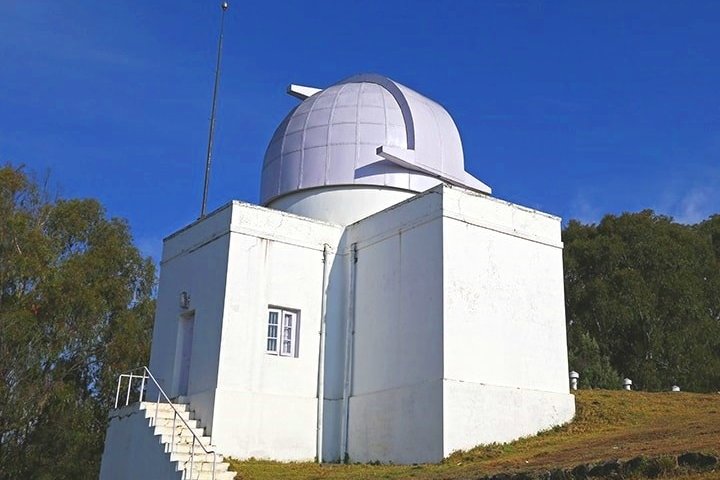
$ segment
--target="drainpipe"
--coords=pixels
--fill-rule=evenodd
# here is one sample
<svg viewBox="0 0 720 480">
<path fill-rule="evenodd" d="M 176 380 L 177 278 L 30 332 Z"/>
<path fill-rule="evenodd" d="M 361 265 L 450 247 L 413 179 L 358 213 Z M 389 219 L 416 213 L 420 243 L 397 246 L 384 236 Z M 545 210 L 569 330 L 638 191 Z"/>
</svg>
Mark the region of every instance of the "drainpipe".
<svg viewBox="0 0 720 480">
<path fill-rule="evenodd" d="M 316 453 L 318 463 L 322 463 L 323 433 L 324 386 L 325 341 L 326 327 L 326 315 L 327 293 L 328 275 L 329 271 L 328 264 L 328 244 L 323 245 L 323 269 L 322 280 L 320 325 L 319 340 L 319 349 L 318 372 L 317 394 L 318 400 L 317 404 Z"/>
<path fill-rule="evenodd" d="M 347 459 L 348 447 L 349 400 L 351 392 L 352 382 L 354 334 L 355 310 L 356 273 L 357 253 L 357 243 L 352 243 L 351 248 L 348 299 L 348 313 L 346 325 L 345 346 L 344 378 L 343 391 L 343 399 L 341 415 L 340 462 L 345 463 Z"/>
</svg>

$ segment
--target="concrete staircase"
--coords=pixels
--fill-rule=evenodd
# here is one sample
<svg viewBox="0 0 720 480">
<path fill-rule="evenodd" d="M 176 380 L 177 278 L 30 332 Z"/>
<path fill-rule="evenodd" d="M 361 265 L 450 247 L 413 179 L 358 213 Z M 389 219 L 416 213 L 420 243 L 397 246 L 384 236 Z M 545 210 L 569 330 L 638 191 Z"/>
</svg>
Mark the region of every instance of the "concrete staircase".
<svg viewBox="0 0 720 480">
<path fill-rule="evenodd" d="M 214 478 L 213 474 L 213 454 L 206 453 L 198 443 L 197 438 L 193 449 L 193 431 L 207 450 L 216 450 L 210 444 L 210 437 L 204 436 L 204 429 L 199 427 L 198 422 L 188 404 L 172 403 L 175 408 L 186 422 L 187 426 L 178 418 L 173 419 L 177 414 L 168 403 L 142 402 L 139 410 L 144 410 L 145 418 L 149 419 L 149 426 L 154 430 L 154 434 L 159 440 L 177 472 L 181 472 L 181 480 L 231 480 L 235 478 L 236 473 L 228 470 L 229 465 L 220 454 L 215 454 Z M 173 427 L 175 432 L 173 437 Z"/>
</svg>

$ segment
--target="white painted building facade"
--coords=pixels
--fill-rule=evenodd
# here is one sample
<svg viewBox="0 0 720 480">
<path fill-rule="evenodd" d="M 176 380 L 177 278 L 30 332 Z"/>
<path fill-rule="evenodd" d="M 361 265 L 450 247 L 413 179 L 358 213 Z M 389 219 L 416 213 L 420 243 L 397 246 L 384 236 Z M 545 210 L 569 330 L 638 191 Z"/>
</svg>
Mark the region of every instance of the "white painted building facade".
<svg viewBox="0 0 720 480">
<path fill-rule="evenodd" d="M 485 443 L 509 441 L 569 421 L 574 414 L 574 399 L 568 388 L 560 218 L 490 197 L 490 187 L 466 173 L 459 134 L 450 116 L 440 105 L 385 77 L 362 74 L 323 90 L 291 86 L 290 92 L 304 101 L 282 122 L 268 148 L 263 171 L 261 202 L 265 207 L 234 201 L 165 239 L 154 328 L 150 369 L 168 394 L 188 402 L 218 451 L 233 457 L 332 461 L 435 462 L 455 451 Z M 107 442 L 103 464 L 117 449 Z"/>
</svg>

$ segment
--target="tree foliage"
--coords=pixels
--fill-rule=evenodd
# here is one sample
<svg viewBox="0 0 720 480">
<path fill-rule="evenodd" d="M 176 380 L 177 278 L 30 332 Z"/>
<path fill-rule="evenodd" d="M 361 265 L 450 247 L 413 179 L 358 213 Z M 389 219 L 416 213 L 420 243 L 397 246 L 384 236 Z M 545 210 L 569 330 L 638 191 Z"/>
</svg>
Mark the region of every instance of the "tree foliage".
<svg viewBox="0 0 720 480">
<path fill-rule="evenodd" d="M 127 223 L 115 218 L 108 219 L 102 206 L 95 200 L 51 200 L 46 190 L 21 169 L 0 166 L 0 376 L 0 479 L 22 478 L 55 479 L 97 478 L 106 425 L 107 412 L 114 398 L 115 384 L 118 373 L 145 363 L 148 357 L 153 308 L 154 267 L 149 258 L 143 258 L 133 243 Z"/>
<path fill-rule="evenodd" d="M 630 377 L 638 388 L 649 390 L 667 390 L 675 383 L 687 390 L 708 391 L 720 389 L 720 216 L 715 216 L 698 225 L 685 225 L 674 222 L 672 218 L 648 211 L 605 216 L 598 224 L 586 225 L 572 220 L 563 231 L 567 322 L 571 365 L 583 375 L 583 360 L 592 367 L 587 373 L 590 386 L 601 387 L 615 374 Z M 596 375 L 598 367 L 609 375 Z"/>
</svg>

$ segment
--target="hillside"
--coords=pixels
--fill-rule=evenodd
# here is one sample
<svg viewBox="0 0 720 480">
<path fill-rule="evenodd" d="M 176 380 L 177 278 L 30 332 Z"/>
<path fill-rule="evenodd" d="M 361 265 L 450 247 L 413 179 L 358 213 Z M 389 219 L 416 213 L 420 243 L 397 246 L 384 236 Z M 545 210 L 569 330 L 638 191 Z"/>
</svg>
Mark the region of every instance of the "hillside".
<svg viewBox="0 0 720 480">
<path fill-rule="evenodd" d="M 480 447 L 464 452 L 456 452 L 441 464 L 409 466 L 377 465 L 319 465 L 312 463 L 283 463 L 252 460 L 232 463 L 239 479 L 248 480 L 293 479 L 468 479 L 505 472 L 535 471 L 574 467 L 578 465 L 616 459 L 625 460 L 640 456 L 659 457 L 691 452 L 720 453 L 720 394 L 669 393 L 652 393 L 598 390 L 577 391 L 577 418 L 569 425 L 509 444 Z M 693 480 L 720 478 L 720 472 L 709 472 L 681 476 Z"/>
</svg>

